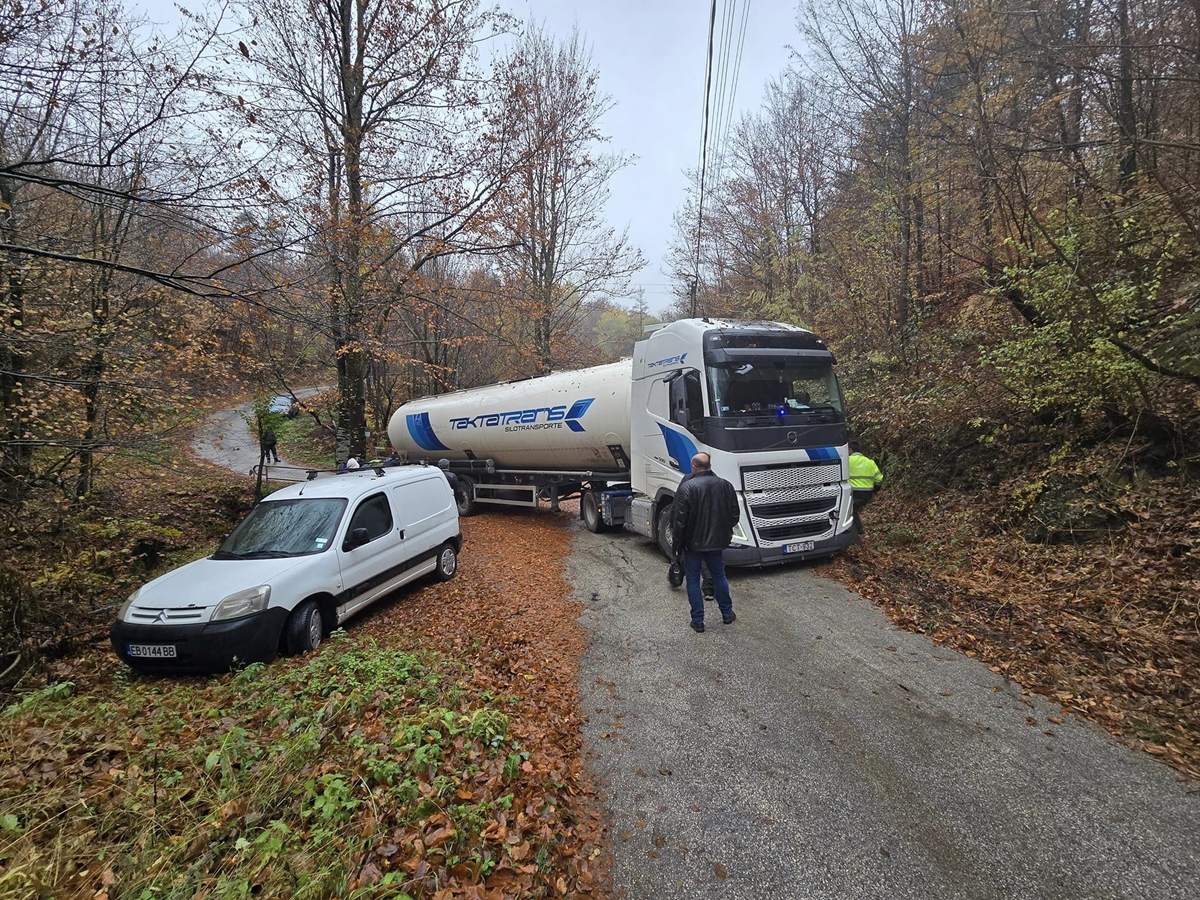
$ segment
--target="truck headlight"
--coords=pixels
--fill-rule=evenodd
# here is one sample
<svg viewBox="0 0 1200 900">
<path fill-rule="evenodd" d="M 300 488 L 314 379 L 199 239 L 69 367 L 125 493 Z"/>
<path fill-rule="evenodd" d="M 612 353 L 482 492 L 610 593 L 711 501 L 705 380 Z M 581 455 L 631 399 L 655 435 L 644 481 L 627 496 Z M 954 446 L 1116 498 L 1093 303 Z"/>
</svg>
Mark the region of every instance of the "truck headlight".
<svg viewBox="0 0 1200 900">
<path fill-rule="evenodd" d="M 739 519 L 734 528 L 732 533 L 733 539 L 745 543 L 750 543 L 748 536 L 743 526 L 743 520 Z"/>
<path fill-rule="evenodd" d="M 269 585 L 261 585 L 256 587 L 236 592 L 224 598 L 217 606 L 212 615 L 212 621 L 235 618 L 261 612 L 265 610 L 270 597 L 271 590 Z"/>
<path fill-rule="evenodd" d="M 853 520 L 853 510 L 854 506 L 852 492 L 848 492 L 846 499 L 844 512 L 837 530 L 841 531 L 849 527 Z"/>
<path fill-rule="evenodd" d="M 141 589 L 140 587 L 131 594 L 129 596 L 120 609 L 117 617 L 119 621 L 124 621 L 127 613 L 140 594 Z"/>
</svg>

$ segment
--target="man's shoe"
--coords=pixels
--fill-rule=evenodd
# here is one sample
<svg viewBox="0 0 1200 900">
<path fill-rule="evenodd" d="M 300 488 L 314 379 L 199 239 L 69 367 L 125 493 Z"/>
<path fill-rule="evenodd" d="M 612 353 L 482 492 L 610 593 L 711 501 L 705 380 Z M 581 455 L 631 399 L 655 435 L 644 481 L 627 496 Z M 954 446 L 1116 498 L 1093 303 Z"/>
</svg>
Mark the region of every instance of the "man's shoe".
<svg viewBox="0 0 1200 900">
<path fill-rule="evenodd" d="M 705 626 L 703 622 L 697 622 L 693 621 L 689 623 L 692 630 L 698 633 L 703 633 L 705 630 Z"/>
<path fill-rule="evenodd" d="M 706 602 L 715 602 L 715 595 L 705 595 L 702 599 Z"/>
<path fill-rule="evenodd" d="M 727 617 L 722 616 L 722 620 L 725 625 L 729 625 L 736 621 L 736 613 L 732 613 Z"/>
</svg>

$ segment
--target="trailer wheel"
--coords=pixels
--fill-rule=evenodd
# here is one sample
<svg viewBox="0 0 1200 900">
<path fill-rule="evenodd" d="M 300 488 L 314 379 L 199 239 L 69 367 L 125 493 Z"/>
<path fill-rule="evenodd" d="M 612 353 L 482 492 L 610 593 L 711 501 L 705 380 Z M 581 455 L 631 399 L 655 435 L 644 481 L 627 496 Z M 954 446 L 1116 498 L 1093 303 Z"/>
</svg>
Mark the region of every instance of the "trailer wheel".
<svg viewBox="0 0 1200 900">
<path fill-rule="evenodd" d="M 659 510 L 656 523 L 656 536 L 658 545 L 663 554 L 670 560 L 674 558 L 672 516 L 673 511 L 671 503 L 666 503 Z"/>
<path fill-rule="evenodd" d="M 600 533 L 608 530 L 608 526 L 603 522 L 599 506 L 599 501 L 594 491 L 588 490 L 583 493 L 580 500 L 580 515 L 588 531 L 592 533 Z"/>
<path fill-rule="evenodd" d="M 460 517 L 468 517 L 478 512 L 475 497 L 475 482 L 467 476 L 458 475 L 459 489 L 455 494 L 456 504 Z"/>
</svg>

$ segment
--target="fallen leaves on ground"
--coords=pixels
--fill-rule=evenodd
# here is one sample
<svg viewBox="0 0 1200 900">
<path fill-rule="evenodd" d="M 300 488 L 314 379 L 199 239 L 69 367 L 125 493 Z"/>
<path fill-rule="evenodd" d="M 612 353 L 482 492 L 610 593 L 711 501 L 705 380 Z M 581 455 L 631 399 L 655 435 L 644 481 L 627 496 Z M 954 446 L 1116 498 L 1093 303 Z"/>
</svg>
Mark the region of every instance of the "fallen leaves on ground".
<svg viewBox="0 0 1200 900">
<path fill-rule="evenodd" d="M 1200 497 L 1182 498 L 1165 488 L 1129 496 L 1129 528 L 1101 542 L 1038 546 L 992 526 L 980 498 L 945 494 L 925 503 L 885 494 L 863 514 L 868 533 L 862 544 L 823 565 L 823 573 L 843 581 L 882 607 L 897 625 L 932 637 L 988 664 L 993 671 L 1130 740 L 1190 778 L 1200 778 L 1200 521 Z"/>
<path fill-rule="evenodd" d="M 376 614 L 369 625 L 374 634 L 400 648 L 425 648 L 456 657 L 470 667 L 476 688 L 513 699 L 510 732 L 531 754 L 522 764 L 522 793 L 512 807 L 522 812 L 511 821 L 491 823 L 492 838 L 509 846 L 514 865 L 495 872 L 482 886 L 504 897 L 550 895 L 595 896 L 604 884 L 604 825 L 597 795 L 588 783 L 581 755 L 581 720 L 576 679 L 586 636 L 561 565 L 570 551 L 570 534 L 561 517 L 545 511 L 486 512 L 463 520 L 464 548 L 455 580 L 423 591 Z M 550 863 L 528 861 L 530 836 L 555 853 Z"/>
<path fill-rule="evenodd" d="M 146 678 L 129 674 L 104 647 L 53 664 L 61 684 L 27 696 L 0 723 L 0 896 L 9 891 L 67 896 L 253 896 L 476 898 L 602 897 L 608 895 L 604 811 L 587 780 L 581 755 L 577 668 L 585 637 L 562 566 L 571 538 L 562 513 L 495 512 L 462 521 L 465 544 L 457 576 L 448 583 L 419 582 L 370 609 L 313 654 L 210 678 Z"/>
</svg>

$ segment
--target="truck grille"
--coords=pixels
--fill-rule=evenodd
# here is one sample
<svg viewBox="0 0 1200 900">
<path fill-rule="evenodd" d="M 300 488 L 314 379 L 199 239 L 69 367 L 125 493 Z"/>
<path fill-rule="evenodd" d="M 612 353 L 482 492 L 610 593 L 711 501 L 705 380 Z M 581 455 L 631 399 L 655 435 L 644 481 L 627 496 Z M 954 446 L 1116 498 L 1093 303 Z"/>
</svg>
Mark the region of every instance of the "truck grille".
<svg viewBox="0 0 1200 900">
<path fill-rule="evenodd" d="M 826 517 L 819 520 L 782 526 L 777 526 L 758 529 L 760 539 L 766 541 L 780 543 L 803 538 L 811 538 L 833 532 L 833 521 Z"/>
<path fill-rule="evenodd" d="M 832 536 L 835 530 L 836 514 L 841 502 L 843 470 L 840 460 L 832 463 L 824 461 L 743 469 L 742 479 L 752 527 L 760 545 L 781 544 L 801 539 L 811 539 Z"/>
<path fill-rule="evenodd" d="M 776 466 L 742 470 L 745 490 L 750 491 L 776 490 L 819 485 L 836 484 L 842 480 L 842 467 L 840 461 L 832 464 L 824 462 L 792 465 L 782 467 Z"/>
<path fill-rule="evenodd" d="M 753 516 L 757 519 L 778 519 L 817 514 L 830 511 L 836 506 L 837 494 L 830 496 L 821 497 L 813 499 L 752 504 L 751 509 Z"/>
</svg>

